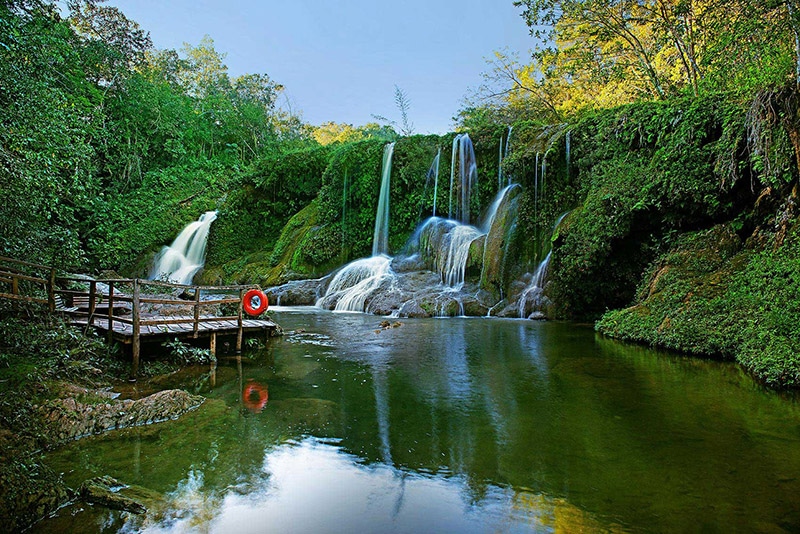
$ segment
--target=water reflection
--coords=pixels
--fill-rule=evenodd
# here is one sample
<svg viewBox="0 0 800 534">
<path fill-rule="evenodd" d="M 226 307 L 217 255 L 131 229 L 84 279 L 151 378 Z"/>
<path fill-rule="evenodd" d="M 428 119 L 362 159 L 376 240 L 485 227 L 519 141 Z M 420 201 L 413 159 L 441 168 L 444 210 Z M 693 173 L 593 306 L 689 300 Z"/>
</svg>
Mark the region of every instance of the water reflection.
<svg viewBox="0 0 800 534">
<path fill-rule="evenodd" d="M 124 431 L 81 441 L 50 456 L 48 461 L 72 484 L 104 473 L 167 496 L 156 501 L 145 519 L 102 511 L 102 530 L 249 532 L 284 529 L 295 532 L 394 531 L 454 532 L 647 529 L 668 531 L 790 529 L 800 525 L 800 419 L 797 403 L 760 390 L 734 367 L 663 354 L 606 340 L 581 326 L 490 319 L 407 320 L 396 328 L 376 329 L 381 318 L 318 311 L 279 311 L 278 320 L 288 332 L 261 352 L 218 364 L 215 383 L 195 377 L 209 401 L 175 423 Z M 45 531 L 65 530 L 62 522 L 97 512 L 92 510 L 39 525 Z"/>
<path fill-rule="evenodd" d="M 260 413 L 264 408 L 268 401 L 268 390 L 266 386 L 252 379 L 249 379 L 242 391 L 242 405 L 252 413 Z"/>
</svg>

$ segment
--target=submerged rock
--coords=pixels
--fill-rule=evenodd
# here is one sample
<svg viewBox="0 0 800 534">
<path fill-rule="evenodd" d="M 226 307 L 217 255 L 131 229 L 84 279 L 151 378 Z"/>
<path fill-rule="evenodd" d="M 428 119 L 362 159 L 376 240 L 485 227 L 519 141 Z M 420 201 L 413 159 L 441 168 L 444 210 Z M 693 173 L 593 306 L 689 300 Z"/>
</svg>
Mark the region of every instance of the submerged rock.
<svg viewBox="0 0 800 534">
<path fill-rule="evenodd" d="M 51 401 L 39 407 L 39 412 L 45 423 L 44 432 L 52 442 L 65 442 L 89 435 L 98 434 L 111 430 L 143 425 L 174 419 L 187 412 L 200 406 L 204 401 L 203 397 L 190 394 L 182 390 L 166 390 L 151 395 L 142 399 L 110 400 L 105 395 L 85 396 L 78 400 L 72 397 Z"/>
<path fill-rule="evenodd" d="M 100 476 L 86 481 L 80 487 L 79 494 L 82 500 L 91 504 L 98 504 L 112 509 L 121 510 L 137 514 L 143 514 L 147 512 L 146 507 L 141 503 L 119 492 L 128 487 L 110 476 Z"/>
</svg>

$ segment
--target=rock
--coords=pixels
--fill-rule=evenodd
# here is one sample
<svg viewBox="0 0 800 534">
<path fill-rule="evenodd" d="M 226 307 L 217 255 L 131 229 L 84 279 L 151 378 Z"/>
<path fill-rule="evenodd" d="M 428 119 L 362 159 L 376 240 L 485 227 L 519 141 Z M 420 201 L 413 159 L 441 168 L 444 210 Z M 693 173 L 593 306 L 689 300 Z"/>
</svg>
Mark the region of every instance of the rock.
<svg viewBox="0 0 800 534">
<path fill-rule="evenodd" d="M 142 514 L 147 512 L 146 506 L 118 492 L 127 486 L 109 476 L 101 476 L 85 481 L 81 486 L 79 492 L 81 499 L 88 503 L 101 505 L 113 509 L 126 511 L 137 514 Z"/>
<path fill-rule="evenodd" d="M 422 308 L 419 304 L 417 300 L 409 300 L 402 305 L 398 313 L 399 317 L 419 318 L 430 317 L 430 314 Z"/>
<path fill-rule="evenodd" d="M 73 397 L 51 401 L 39 407 L 39 412 L 46 423 L 44 431 L 50 440 L 56 442 L 63 442 L 94 434 L 98 434 L 111 430 L 143 425 L 174 419 L 187 412 L 200 406 L 205 401 L 203 397 L 190 394 L 181 390 L 165 390 L 138 400 L 111 400 L 102 395 L 78 401 Z"/>
<path fill-rule="evenodd" d="M 271 305 L 289 306 L 314 305 L 321 296 L 333 276 L 329 275 L 323 278 L 315 279 L 291 281 L 285 284 L 266 289 L 265 292 Z"/>
</svg>

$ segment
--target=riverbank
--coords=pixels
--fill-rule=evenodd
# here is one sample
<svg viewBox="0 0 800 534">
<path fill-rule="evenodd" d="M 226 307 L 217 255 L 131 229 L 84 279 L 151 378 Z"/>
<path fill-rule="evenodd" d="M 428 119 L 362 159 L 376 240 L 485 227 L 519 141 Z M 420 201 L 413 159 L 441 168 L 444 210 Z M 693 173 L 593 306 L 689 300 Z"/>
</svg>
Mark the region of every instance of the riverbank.
<svg viewBox="0 0 800 534">
<path fill-rule="evenodd" d="M 96 338 L 86 336 L 53 317 L 15 317 L 15 310 L 4 309 L 6 317 L 0 321 L 4 334 L 0 348 L 0 477 L 0 516 L 6 518 L 0 531 L 16 532 L 29 526 L 68 503 L 81 499 L 116 507 L 110 485 L 106 493 L 96 483 L 84 488 L 68 488 L 59 475 L 40 462 L 43 453 L 71 441 L 117 429 L 146 425 L 174 419 L 200 406 L 204 399 L 181 390 L 163 390 L 138 398 L 121 398 L 114 392 L 115 384 L 123 384 L 127 375 L 127 365 L 123 358 Z M 176 367 L 168 362 L 153 362 L 145 372 L 152 374 L 168 371 Z"/>
</svg>

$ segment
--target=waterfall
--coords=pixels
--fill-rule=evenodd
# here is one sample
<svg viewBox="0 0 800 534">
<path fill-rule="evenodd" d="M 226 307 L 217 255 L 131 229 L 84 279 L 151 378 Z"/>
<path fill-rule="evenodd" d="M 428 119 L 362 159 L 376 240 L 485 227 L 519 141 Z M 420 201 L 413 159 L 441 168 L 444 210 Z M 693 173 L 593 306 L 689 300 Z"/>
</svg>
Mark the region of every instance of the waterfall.
<svg viewBox="0 0 800 534">
<path fill-rule="evenodd" d="M 381 183 L 374 231 L 372 257 L 356 260 L 346 265 L 334 276 L 323 297 L 317 300 L 316 306 L 325 308 L 335 303 L 334 311 L 364 312 L 366 305 L 366 300 L 384 281 L 394 276 L 390 266 L 392 259 L 388 256 L 389 208 L 391 166 L 394 147 L 394 143 L 390 143 L 385 146 L 382 160 Z"/>
<path fill-rule="evenodd" d="M 544 297 L 543 293 L 543 289 L 552 253 L 552 249 L 537 267 L 530 284 L 522 293 L 518 301 L 518 314 L 520 318 L 524 318 L 528 317 L 527 310 L 529 303 L 533 310 L 537 310 L 542 306 Z"/>
<path fill-rule="evenodd" d="M 452 146 L 451 157 L 450 186 L 449 192 L 448 213 L 448 219 L 453 219 L 453 199 L 456 164 L 456 157 L 458 153 L 458 144 L 463 134 L 457 134 L 453 140 Z"/>
<path fill-rule="evenodd" d="M 565 150 L 566 168 L 567 176 L 569 179 L 570 166 L 570 162 L 571 140 L 571 131 L 567 131 L 565 138 Z"/>
<path fill-rule="evenodd" d="M 536 269 L 530 283 L 520 296 L 518 302 L 518 316 L 521 318 L 529 317 L 528 308 L 533 312 L 540 310 L 547 300 L 543 293 L 547 279 L 549 266 L 552 255 L 552 247 L 545 257 L 539 264 Z M 554 233 L 563 220 L 570 212 L 565 212 L 556 219 L 551 231 Z"/>
<path fill-rule="evenodd" d="M 432 216 L 436 216 L 438 185 L 439 168 L 441 152 L 441 149 L 438 149 L 437 154 L 434 159 L 427 174 L 428 181 L 432 177 L 434 181 L 433 203 Z M 426 184 L 427 187 L 427 181 Z"/>
<path fill-rule="evenodd" d="M 382 164 L 382 174 L 378 205 L 376 216 L 373 241 L 372 256 L 377 256 L 383 254 L 388 254 L 389 222 L 390 183 L 391 171 L 391 164 L 395 142 L 385 145 Z"/>
<path fill-rule="evenodd" d="M 366 299 L 387 280 L 393 278 L 393 273 L 390 267 L 391 263 L 391 258 L 385 255 L 378 255 L 373 257 L 356 260 L 345 266 L 337 273 L 331 281 L 324 296 L 317 301 L 316 307 L 326 308 L 335 303 L 333 310 L 339 311 L 365 312 Z"/>
<path fill-rule="evenodd" d="M 440 258 L 439 270 L 442 275 L 443 282 L 448 286 L 457 290 L 462 289 L 465 279 L 466 266 L 469 255 L 470 246 L 475 239 L 484 235 L 477 228 L 467 225 L 456 225 L 451 231 L 446 234 L 444 254 Z"/>
<path fill-rule="evenodd" d="M 502 182 L 503 175 L 502 164 L 503 160 L 508 156 L 510 149 L 510 143 L 513 126 L 508 126 L 507 132 L 504 145 L 502 135 L 501 135 L 499 144 L 498 177 L 498 192 L 503 187 Z M 507 186 L 511 184 L 511 177 L 509 174 Z"/>
<path fill-rule="evenodd" d="M 198 220 L 187 225 L 179 234 L 170 246 L 164 246 L 155 259 L 149 279 L 153 280 L 165 278 L 173 282 L 183 284 L 191 284 L 193 277 L 204 266 L 207 239 L 211 224 L 217 217 L 217 211 L 210 211 L 203 214 Z"/>
<path fill-rule="evenodd" d="M 468 134 L 458 134 L 453 141 L 451 160 L 450 191 L 448 218 L 460 221 L 465 224 L 470 224 L 470 206 L 472 189 L 477 186 L 477 167 L 473 144 Z"/>
<path fill-rule="evenodd" d="M 502 163 L 504 155 L 504 145 L 502 135 L 501 135 L 499 143 L 498 154 L 498 192 L 502 186 L 502 178 L 503 174 L 502 169 Z"/>
</svg>

